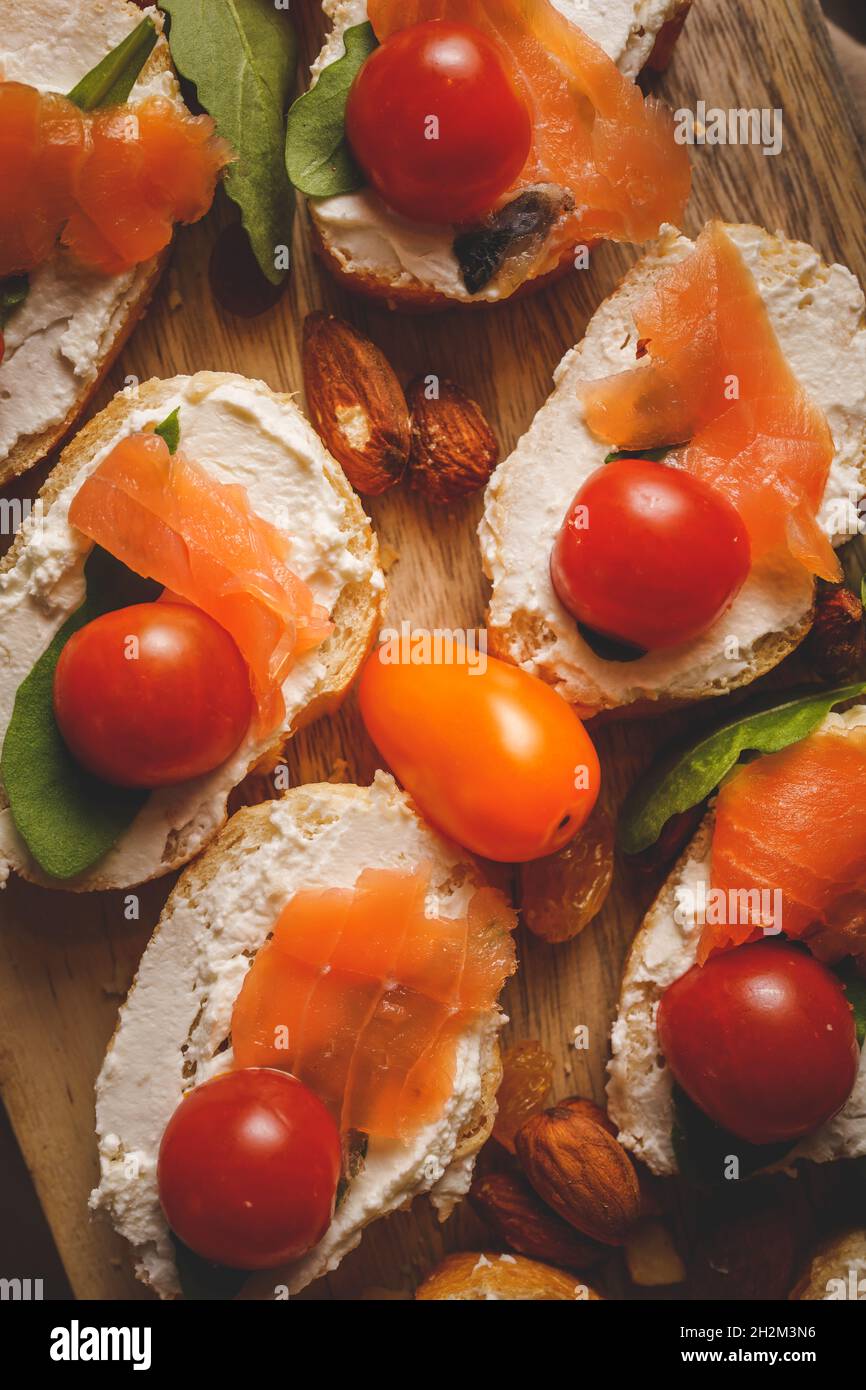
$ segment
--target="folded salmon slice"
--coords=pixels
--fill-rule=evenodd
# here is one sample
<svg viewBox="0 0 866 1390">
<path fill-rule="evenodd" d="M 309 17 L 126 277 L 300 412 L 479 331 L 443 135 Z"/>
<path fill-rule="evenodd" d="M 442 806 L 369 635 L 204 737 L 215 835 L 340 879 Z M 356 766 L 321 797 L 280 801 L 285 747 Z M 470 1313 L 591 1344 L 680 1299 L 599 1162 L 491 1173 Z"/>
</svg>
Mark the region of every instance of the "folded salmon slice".
<svg viewBox="0 0 866 1390">
<path fill-rule="evenodd" d="M 623 75 L 604 51 L 546 0 L 368 0 L 368 15 L 380 43 L 398 31 L 426 21 L 440 19 L 472 25 L 496 42 L 533 116 L 534 137 L 530 157 L 515 186 L 502 201 L 509 202 L 522 188 L 550 182 L 572 193 L 575 211 L 557 228 L 552 242 L 557 249 L 602 237 L 641 243 L 656 234 L 664 221 L 680 224 L 689 195 L 691 176 L 686 146 L 675 143 L 673 117 L 656 99 L 644 97 L 637 85 Z"/>
<path fill-rule="evenodd" d="M 283 718 L 285 710 L 281 687 L 296 659 L 323 641 L 333 629 L 325 610 L 315 602 L 309 587 L 288 569 L 289 540 L 252 510 L 244 487 L 222 483 L 182 453 L 171 455 L 162 437 L 144 431 L 121 440 L 81 485 L 70 507 L 70 523 L 134 571 L 165 586 L 173 595 L 201 608 L 230 632 L 248 665 L 261 732 L 270 732 Z"/>
<path fill-rule="evenodd" d="M 727 895 L 726 917 L 738 920 L 704 926 L 698 958 L 702 964 L 713 949 L 741 944 L 765 928 L 780 929 L 789 938 L 804 939 L 823 960 L 866 953 L 866 820 L 862 805 L 862 789 L 866 782 L 866 728 L 822 730 L 778 753 L 763 756 L 737 769 L 718 794 L 712 845 L 711 886 Z M 864 930 L 859 937 L 850 932 L 859 920 Z"/>
<path fill-rule="evenodd" d="M 0 277 L 25 272 L 47 259 L 52 253 L 72 203 L 77 176 L 87 154 L 87 126 L 85 116 L 63 97 L 43 94 L 33 87 L 13 82 L 0 82 L 0 185 L 3 191 L 0 201 Z"/>
<path fill-rule="evenodd" d="M 83 113 L 63 95 L 42 93 L 26 84 L 1 82 L 0 87 L 0 182 L 4 190 L 0 223 L 0 277 L 30 271 L 53 254 L 59 238 L 81 264 L 104 273 L 115 275 L 155 256 L 169 244 L 175 222 L 197 222 L 210 208 L 219 174 L 231 157 L 228 145 L 217 137 L 210 116 L 194 117 L 166 98 L 154 96 L 134 104 Z"/>
<path fill-rule="evenodd" d="M 482 888 L 473 895 L 465 917 L 453 920 L 427 916 L 424 909 L 432 870 L 425 864 L 413 872 L 365 869 L 350 892 L 302 890 L 289 901 L 248 973 L 232 1014 L 232 1040 L 236 1065 L 269 1065 L 291 1071 L 314 1090 L 329 1107 L 345 1133 L 353 1128 L 381 1138 L 406 1140 L 440 1114 L 452 1090 L 459 1037 L 495 1005 L 503 984 L 516 967 L 513 937 L 516 916 L 496 890 Z"/>
<path fill-rule="evenodd" d="M 834 454 L 833 438 L 823 412 L 805 393 L 785 358 L 754 277 L 721 223 L 709 223 L 691 253 L 657 278 L 635 312 L 636 328 L 647 353 L 640 366 L 581 387 L 587 425 L 597 437 L 619 449 L 636 450 L 682 445 L 665 460 L 690 472 L 724 494 L 740 513 L 748 530 L 753 560 L 784 546 L 810 572 L 832 581 L 841 577 L 839 559 L 817 520 Z"/>
</svg>

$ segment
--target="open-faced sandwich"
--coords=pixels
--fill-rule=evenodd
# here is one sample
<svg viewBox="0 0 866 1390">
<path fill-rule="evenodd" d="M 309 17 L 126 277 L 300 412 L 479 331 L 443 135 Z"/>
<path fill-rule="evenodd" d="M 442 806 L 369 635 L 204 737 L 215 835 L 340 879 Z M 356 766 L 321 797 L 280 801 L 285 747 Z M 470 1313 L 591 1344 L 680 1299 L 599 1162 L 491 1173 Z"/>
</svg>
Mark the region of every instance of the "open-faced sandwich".
<svg viewBox="0 0 866 1390">
<path fill-rule="evenodd" d="M 699 776 L 724 745 L 775 749 L 734 768 L 639 930 L 625 965 L 610 1062 L 609 1107 L 622 1143 L 659 1175 L 683 1172 L 712 1183 L 804 1159 L 820 1162 L 866 1155 L 866 827 L 861 791 L 866 768 L 866 705 L 821 717 L 830 705 L 863 692 L 863 684 L 756 715 L 748 728 L 732 726 L 695 750 L 691 765 Z M 630 830 L 651 820 L 652 797 L 629 823 Z M 682 764 L 665 774 L 667 789 L 683 781 Z"/>
<path fill-rule="evenodd" d="M 549 681 L 585 714 L 665 706 L 725 693 L 769 671 L 799 644 L 811 627 L 816 575 L 834 581 L 841 573 L 834 549 L 861 530 L 859 504 L 866 489 L 866 337 L 863 294 L 854 276 L 841 265 L 827 266 L 813 248 L 751 226 L 711 223 L 694 243 L 670 227 L 590 320 L 584 339 L 558 366 L 555 391 L 489 484 L 480 532 L 484 566 L 493 586 L 488 618 L 491 649 Z"/>
<path fill-rule="evenodd" d="M 120 394 L 71 441 L 0 568 L 0 864 L 38 882 L 77 890 L 132 886 L 187 863 L 222 826 L 229 794 L 251 768 L 275 759 L 295 729 L 335 707 L 354 678 L 379 628 L 384 587 L 375 538 L 358 499 L 291 398 L 238 375 L 205 373 L 154 381 Z"/>
<path fill-rule="evenodd" d="M 533 5 L 505 0 L 323 0 L 333 27 L 312 69 L 313 85 L 289 113 L 288 173 L 308 202 L 325 261 L 350 289 L 414 309 L 501 300 L 577 263 L 589 244 L 605 238 L 642 243 L 655 236 L 663 222 L 680 222 L 691 184 L 687 149 L 675 140 L 673 119 L 657 100 L 644 97 L 634 80 L 655 52 L 662 63 L 689 9 L 690 0 L 537 0 Z"/>
<path fill-rule="evenodd" d="M 443 1219 L 470 1184 L 475 1154 L 491 1130 L 500 1075 L 498 994 L 514 968 L 513 913 L 500 893 L 484 884 L 472 859 L 428 827 L 390 777 L 379 773 L 371 787 L 316 785 L 297 788 L 279 800 L 238 812 L 178 881 L 146 951 L 96 1086 L 101 1182 L 92 1199 L 134 1247 L 138 1274 L 162 1297 L 212 1292 L 274 1299 L 291 1295 L 339 1264 L 371 1222 L 429 1192 Z"/>
<path fill-rule="evenodd" d="M 89 0 L 63 8 L 44 0 L 21 0 L 4 8 L 0 55 L 0 322 L 0 482 L 37 463 L 71 428 L 148 302 L 162 268 L 175 223 L 198 221 L 210 208 L 218 176 L 232 154 L 207 116 L 191 116 L 182 101 L 157 10 L 118 0 Z"/>
</svg>

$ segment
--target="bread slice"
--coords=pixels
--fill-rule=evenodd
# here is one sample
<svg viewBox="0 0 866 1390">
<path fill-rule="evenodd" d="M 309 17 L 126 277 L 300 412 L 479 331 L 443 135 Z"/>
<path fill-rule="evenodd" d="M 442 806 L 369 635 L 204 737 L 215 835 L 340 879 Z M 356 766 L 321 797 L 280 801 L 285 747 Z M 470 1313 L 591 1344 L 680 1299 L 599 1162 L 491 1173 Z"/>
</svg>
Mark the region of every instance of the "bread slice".
<svg viewBox="0 0 866 1390">
<path fill-rule="evenodd" d="M 581 1277 L 521 1256 L 498 1252 L 462 1252 L 447 1257 L 427 1276 L 414 1295 L 418 1301 L 601 1301 L 601 1296 L 582 1282 Z"/>
<path fill-rule="evenodd" d="M 126 887 L 165 874 L 196 855 L 224 823 L 228 796 L 254 766 L 276 762 L 287 739 L 300 727 L 337 707 L 370 649 L 381 623 L 385 589 L 375 537 L 355 492 L 289 395 L 273 393 L 264 383 L 229 374 L 201 372 L 193 376 L 151 381 L 119 395 L 70 442 L 39 496 L 39 501 L 0 567 L 0 739 L 5 736 L 18 687 L 84 594 L 83 566 L 90 547 L 68 522 L 68 509 L 79 485 L 122 436 L 159 423 L 176 407 L 180 408 L 181 447 L 221 481 L 242 483 L 255 510 L 292 537 L 291 565 L 330 613 L 336 630 L 321 646 L 297 660 L 283 686 L 287 714 L 280 728 L 263 740 L 250 732 L 231 759 L 203 778 L 153 792 L 129 830 L 92 870 L 60 886 L 77 891 Z M 0 785 L 0 878 L 11 869 L 33 881 L 59 887 L 40 872 L 16 831 L 5 795 Z"/>
<path fill-rule="evenodd" d="M 5 329 L 6 352 L 0 368 L 0 484 L 36 465 L 67 435 L 85 409 L 147 305 L 170 253 L 165 253 L 118 276 L 104 276 L 76 266 L 69 257 L 57 255 L 31 274 L 29 295 L 24 305 L 12 315 Z M 85 0 L 72 7 L 59 7 L 48 0 L 20 0 L 4 14 L 3 77 L 65 93 L 142 20 L 142 9 L 126 0 Z M 157 93 L 183 104 L 165 38 L 160 37 L 135 85 L 130 100 Z M 153 6 L 145 11 L 161 33 L 164 18 Z"/>
<path fill-rule="evenodd" d="M 866 1227 L 860 1227 L 836 1234 L 823 1243 L 812 1255 L 804 1272 L 788 1297 L 793 1301 L 866 1301 Z"/>
<path fill-rule="evenodd" d="M 370 188 L 364 188 L 353 193 L 309 201 L 309 211 L 320 254 L 329 270 L 351 291 L 388 302 L 391 307 L 414 311 L 442 309 L 455 303 L 474 304 L 499 301 L 504 295 L 495 278 L 478 295 L 467 292 L 452 247 L 456 229 L 417 224 L 393 212 Z M 691 5 L 691 0 L 592 0 L 552 0 L 556 8 L 593 38 L 629 77 L 634 78 L 658 56 L 658 66 L 664 66 Z M 344 53 L 343 33 L 367 19 L 367 0 L 322 0 L 323 11 L 333 25 L 312 68 L 312 82 Z M 515 289 L 518 294 L 535 289 L 568 270 L 574 261 L 571 253 L 556 265 L 541 265 L 534 276 Z"/>
<path fill-rule="evenodd" d="M 714 819 L 712 810 L 669 877 L 639 929 L 627 957 L 612 1035 L 612 1056 L 609 1064 L 608 1111 L 619 1130 L 619 1140 L 655 1173 L 666 1177 L 678 1172 L 672 1137 L 674 1116 L 672 1078 L 659 1051 L 655 1015 L 663 992 L 694 965 L 701 930 L 684 908 L 678 894 L 684 888 L 695 892 L 700 881 L 709 887 L 711 850 Z M 866 1155 L 866 1052 L 864 1048 L 855 1088 L 841 1113 L 801 1141 L 781 1165 L 787 1168 L 803 1159 L 820 1162 Z M 866 726 L 866 706 L 859 705 L 840 715 L 830 713 L 823 727 L 846 729 Z"/>
<path fill-rule="evenodd" d="M 390 777 L 380 773 L 369 788 L 326 784 L 299 787 L 281 799 L 237 812 L 201 857 L 184 872 L 168 900 L 124 1006 L 96 1086 L 96 1118 L 101 1177 L 90 1204 L 105 1211 L 134 1248 L 137 1274 L 164 1299 L 180 1292 L 170 1237 L 159 1207 L 155 1162 L 162 1133 L 184 1091 L 231 1065 L 229 1029 L 233 1005 L 252 957 L 265 940 L 286 900 L 302 887 L 352 887 L 363 868 L 414 869 L 424 861 L 433 864 L 428 907 L 444 916 L 460 916 L 482 878 L 465 852 L 431 831 Z M 423 1130 L 410 1145 L 371 1141 L 363 1171 L 352 1183 L 322 1243 L 291 1268 L 251 1275 L 242 1296 L 269 1299 L 298 1291 L 336 1266 L 358 1243 L 367 1224 L 428 1192 L 444 1216 L 469 1187 L 475 1155 L 492 1129 L 500 1070 L 497 1035 L 504 1020 L 496 1009 L 469 1029 L 459 1044 L 453 1095 L 441 1119 Z"/>
<path fill-rule="evenodd" d="M 654 247 L 632 268 L 591 319 L 582 342 L 565 356 L 555 374 L 555 389 L 507 460 L 499 466 L 488 485 L 479 533 L 484 567 L 492 585 L 488 619 L 490 650 L 546 679 L 587 717 L 603 711 L 645 712 L 723 694 L 756 680 L 796 648 L 811 627 L 814 587 L 804 569 L 784 555 L 757 562 L 733 606 L 701 637 L 676 649 L 654 652 L 634 661 L 614 662 L 594 654 L 554 592 L 549 571 L 551 550 L 570 503 L 586 478 L 602 464 L 609 449 L 587 430 L 577 384 L 633 367 L 637 348 L 634 309 L 660 272 L 692 253 L 693 242 L 667 227 Z M 858 532 L 857 504 L 866 489 L 866 333 L 863 292 L 854 276 L 841 265 L 827 266 L 812 247 L 744 223 L 726 228 L 755 277 L 787 359 L 806 391 L 824 410 L 833 434 L 836 452 L 819 519 L 837 546 Z"/>
</svg>

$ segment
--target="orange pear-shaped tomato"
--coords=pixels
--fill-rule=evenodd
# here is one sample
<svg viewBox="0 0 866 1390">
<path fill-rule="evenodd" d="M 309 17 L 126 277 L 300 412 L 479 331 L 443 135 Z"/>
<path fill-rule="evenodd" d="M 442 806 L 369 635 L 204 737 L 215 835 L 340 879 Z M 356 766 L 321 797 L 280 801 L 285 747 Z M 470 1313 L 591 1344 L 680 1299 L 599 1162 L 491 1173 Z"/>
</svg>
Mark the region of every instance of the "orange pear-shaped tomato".
<svg viewBox="0 0 866 1390">
<path fill-rule="evenodd" d="M 595 804 L 601 783 L 598 757 L 589 736 L 570 706 L 548 685 L 518 668 L 476 652 L 471 661 L 458 657 L 452 662 L 414 662 L 411 652 L 387 643 L 368 660 L 360 684 L 360 705 L 366 727 L 377 748 L 428 820 L 449 837 L 483 857 L 506 862 L 525 862 L 557 851 L 579 831 Z"/>
</svg>

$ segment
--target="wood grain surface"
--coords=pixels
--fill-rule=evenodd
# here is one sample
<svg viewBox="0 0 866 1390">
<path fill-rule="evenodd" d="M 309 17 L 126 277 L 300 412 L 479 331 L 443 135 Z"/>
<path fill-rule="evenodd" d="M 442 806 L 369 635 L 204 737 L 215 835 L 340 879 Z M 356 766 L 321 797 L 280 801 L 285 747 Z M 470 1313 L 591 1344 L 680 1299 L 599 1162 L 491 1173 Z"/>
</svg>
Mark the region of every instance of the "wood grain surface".
<svg viewBox="0 0 866 1390">
<path fill-rule="evenodd" d="M 11 881 L 0 899 L 0 1080 L 5 1103 L 75 1293 L 84 1299 L 142 1297 L 124 1243 L 87 1211 L 87 1196 L 97 1177 L 93 1124 L 93 1085 L 116 1014 L 171 882 L 163 880 L 142 890 L 140 921 L 125 921 L 120 894 L 72 896 Z M 146 319 L 136 332 L 93 408 L 99 408 L 130 374 L 143 379 L 206 368 L 259 376 L 276 389 L 301 390 L 299 339 L 305 313 L 322 306 L 354 320 L 390 355 L 404 381 L 427 371 L 452 376 L 476 395 L 494 423 L 507 453 L 550 391 L 552 370 L 637 252 L 606 246 L 593 253 L 591 268 L 516 304 L 412 319 L 350 298 L 322 273 L 312 259 L 304 214 L 296 220 L 292 282 L 280 304 L 265 317 L 245 321 L 222 314 L 208 291 L 209 251 L 220 222 L 231 214 L 222 206 L 202 226 L 180 233 L 171 265 Z M 696 232 L 707 215 L 757 221 L 813 243 L 827 258 L 843 260 L 866 281 L 866 186 L 858 145 L 816 0 L 697 0 L 669 71 L 656 87 L 672 106 L 771 107 L 784 111 L 784 150 L 774 159 L 749 146 L 694 149 L 694 192 L 686 230 Z M 602 1096 L 609 1030 L 624 953 L 657 883 L 619 864 L 614 890 L 602 916 L 574 943 L 553 949 L 520 931 L 520 973 L 507 992 L 508 1039 L 540 1038 L 557 1059 L 556 1092 Z M 477 625 L 483 620 L 485 589 L 474 533 L 481 505 L 477 497 L 445 511 L 399 490 L 372 503 L 370 513 L 390 559 L 391 617 L 429 626 Z M 441 1228 L 424 1202 L 375 1226 L 340 1270 L 305 1296 L 349 1299 L 374 1289 L 408 1290 L 445 1250 L 481 1246 L 487 1237 L 466 1205 Z M 606 725 L 596 735 L 606 770 L 605 799 L 612 810 L 665 738 L 723 714 L 714 706 L 658 720 Z M 368 781 L 377 761 L 350 699 L 339 716 L 299 735 L 288 759 L 295 782 L 327 778 L 344 759 L 351 779 Z M 772 1197 L 803 1213 L 806 1236 L 830 1217 L 828 1203 L 842 1201 L 838 1174 L 792 1183 Z M 673 1192 L 667 1194 L 684 1244 L 713 1213 Z M 314 0 L 304 0 L 296 9 L 306 63 L 319 46 L 322 25 Z M 598 1278 L 613 1295 L 627 1291 L 617 1256 Z M 578 1053 L 570 1044 L 577 1024 L 588 1025 L 591 1047 Z M 6 494 L 32 495 L 37 483 L 32 474 Z"/>
</svg>

